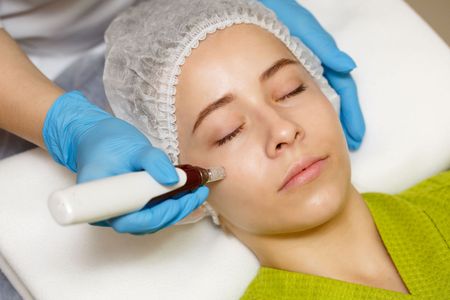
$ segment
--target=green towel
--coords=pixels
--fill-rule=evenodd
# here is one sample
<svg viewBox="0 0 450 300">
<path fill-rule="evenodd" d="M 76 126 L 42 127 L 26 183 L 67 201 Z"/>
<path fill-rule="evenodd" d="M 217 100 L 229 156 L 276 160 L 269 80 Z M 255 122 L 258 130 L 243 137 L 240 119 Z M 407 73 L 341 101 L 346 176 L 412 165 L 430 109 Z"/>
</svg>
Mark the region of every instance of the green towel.
<svg viewBox="0 0 450 300">
<path fill-rule="evenodd" d="M 399 194 L 393 195 L 378 193 L 364 193 L 363 197 L 369 208 L 384 243 L 403 280 L 411 294 L 409 295 L 398 292 L 312 275 L 261 267 L 257 275 L 247 289 L 241 300 L 275 300 L 279 299 L 288 300 L 300 299 L 304 300 L 337 299 L 347 300 L 352 299 L 428 299 L 439 300 L 450 299 L 450 171 L 446 171 L 426 180 Z"/>
</svg>

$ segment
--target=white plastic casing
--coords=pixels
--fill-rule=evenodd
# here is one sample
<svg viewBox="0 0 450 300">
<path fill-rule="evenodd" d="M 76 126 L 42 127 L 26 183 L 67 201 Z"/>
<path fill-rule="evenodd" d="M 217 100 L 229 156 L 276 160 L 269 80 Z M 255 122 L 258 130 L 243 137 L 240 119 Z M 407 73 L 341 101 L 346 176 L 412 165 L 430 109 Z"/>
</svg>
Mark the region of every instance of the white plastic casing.
<svg viewBox="0 0 450 300">
<path fill-rule="evenodd" d="M 48 201 L 48 206 L 52 216 L 60 225 L 67 225 L 81 223 L 90 223 L 108 219 L 117 216 L 139 210 L 145 206 L 149 200 L 183 186 L 187 182 L 186 174 L 183 170 L 176 168 L 179 177 L 179 181 L 176 185 L 168 186 L 160 184 L 145 171 L 136 172 L 119 175 L 89 182 L 75 185 L 65 189 L 57 191 L 51 194 Z"/>
</svg>

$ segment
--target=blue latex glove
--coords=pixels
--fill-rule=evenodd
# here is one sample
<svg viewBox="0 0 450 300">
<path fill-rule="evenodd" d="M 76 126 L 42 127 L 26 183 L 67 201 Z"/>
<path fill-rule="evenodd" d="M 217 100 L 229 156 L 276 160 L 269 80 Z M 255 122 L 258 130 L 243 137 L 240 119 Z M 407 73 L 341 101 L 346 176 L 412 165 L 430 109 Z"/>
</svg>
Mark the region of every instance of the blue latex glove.
<svg viewBox="0 0 450 300">
<path fill-rule="evenodd" d="M 116 118 L 88 102 L 86 98 L 78 91 L 74 91 L 62 95 L 53 105 L 47 114 L 43 130 L 43 137 L 48 150 L 55 161 L 78 173 L 77 182 L 80 183 L 92 180 L 135 171 L 145 170 L 156 180 L 161 184 L 170 185 L 178 182 L 178 176 L 171 162 L 164 152 L 152 146 L 146 137 L 138 130 L 128 123 Z M 208 187 L 202 186 L 192 193 L 187 194 L 177 199 L 171 199 L 152 207 L 146 207 L 139 211 L 97 223 L 94 225 L 107 226 L 112 226 L 116 232 L 137 234 L 152 233 L 177 222 L 189 214 L 204 202 L 208 195 Z"/>
<path fill-rule="evenodd" d="M 319 57 L 325 70 L 324 74 L 330 84 L 337 92 L 341 98 L 341 106 L 340 119 L 347 141 L 348 146 L 350 150 L 357 150 L 360 146 L 365 133 L 365 125 L 363 116 L 360 107 L 355 83 L 350 74 L 350 73 L 356 66 L 355 62 L 346 54 L 338 49 L 334 40 L 322 27 L 311 13 L 294 0 L 259 0 L 266 6 L 274 11 L 279 19 L 288 27 L 291 33 L 299 38 Z"/>
</svg>

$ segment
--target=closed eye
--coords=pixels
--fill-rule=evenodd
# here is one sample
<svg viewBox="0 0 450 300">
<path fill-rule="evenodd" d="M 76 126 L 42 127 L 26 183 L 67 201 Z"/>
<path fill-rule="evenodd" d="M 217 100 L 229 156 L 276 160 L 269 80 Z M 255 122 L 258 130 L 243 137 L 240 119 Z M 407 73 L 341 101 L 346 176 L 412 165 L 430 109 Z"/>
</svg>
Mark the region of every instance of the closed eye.
<svg viewBox="0 0 450 300">
<path fill-rule="evenodd" d="M 234 131 L 223 138 L 217 141 L 216 143 L 218 146 L 222 146 L 223 145 L 229 141 L 230 141 L 239 134 L 242 130 L 244 126 L 244 124 L 242 124 L 242 125 L 235 129 Z"/>
<path fill-rule="evenodd" d="M 284 101 L 285 100 L 292 97 L 297 95 L 303 92 L 307 89 L 307 87 L 303 82 L 301 85 L 286 95 L 276 100 L 276 102 Z"/>
</svg>

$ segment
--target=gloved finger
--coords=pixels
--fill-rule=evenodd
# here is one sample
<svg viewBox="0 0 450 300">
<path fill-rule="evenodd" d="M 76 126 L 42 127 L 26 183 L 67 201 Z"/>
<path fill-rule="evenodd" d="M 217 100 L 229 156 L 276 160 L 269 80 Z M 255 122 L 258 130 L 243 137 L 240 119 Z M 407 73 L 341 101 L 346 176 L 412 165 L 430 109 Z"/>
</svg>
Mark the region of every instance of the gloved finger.
<svg viewBox="0 0 450 300">
<path fill-rule="evenodd" d="M 172 185 L 176 184 L 180 180 L 174 166 L 173 165 L 166 154 L 161 150 L 150 146 L 142 148 L 134 157 L 132 163 L 133 167 L 137 170 L 144 170 L 148 172 L 155 180 L 161 184 L 168 185 Z"/>
<path fill-rule="evenodd" d="M 350 136 L 346 127 L 345 124 L 344 125 L 341 121 L 343 131 L 346 138 L 346 140 L 348 147 L 350 151 L 354 151 L 360 148 L 361 142 L 356 141 Z"/>
<path fill-rule="evenodd" d="M 145 233 L 152 233 L 174 224 L 188 215 L 201 205 L 207 198 L 209 191 L 208 187 L 202 186 L 192 193 L 190 193 L 177 200 L 171 199 L 150 208 L 145 208 L 139 211 L 109 220 L 109 222 L 114 229 L 116 231 L 120 233 L 130 233 L 134 234 Z"/>
<path fill-rule="evenodd" d="M 352 143 L 354 150 L 358 149 L 365 134 L 365 123 L 359 102 L 356 85 L 350 74 L 344 74 L 325 68 L 325 76 L 328 80 L 330 84 L 336 91 L 339 95 L 341 99 L 341 104 L 340 119 L 346 134 Z"/>
<path fill-rule="evenodd" d="M 117 172 L 115 172 L 111 171 L 111 167 L 105 163 L 97 162 L 98 163 L 94 163 L 86 164 L 82 166 L 78 166 L 77 179 L 77 183 L 82 183 L 94 180 L 112 176 L 117 175 Z"/>
<path fill-rule="evenodd" d="M 168 200 L 151 208 L 146 208 L 138 212 L 133 213 L 120 217 L 112 219 L 109 222 L 116 231 L 120 233 L 130 233 L 134 234 L 147 233 L 152 233 L 169 226 L 177 222 L 187 216 L 206 200 L 208 193 L 208 189 L 205 187 L 201 187 L 193 193 L 187 195 L 177 200 Z"/>
<path fill-rule="evenodd" d="M 85 163 L 84 165 L 78 166 L 77 179 L 77 183 L 82 183 L 90 181 L 104 178 L 114 176 L 120 174 L 127 173 L 133 171 L 126 166 L 126 164 L 118 164 L 112 163 L 109 161 L 106 160 L 102 161 L 96 161 L 92 163 Z"/>
<path fill-rule="evenodd" d="M 320 59 L 323 65 L 338 72 L 348 73 L 356 67 L 356 64 L 350 56 L 338 49 L 335 41 L 329 33 L 324 29 L 313 15 L 306 9 L 295 1 L 264 0 L 260 1 L 275 12 L 277 16 L 289 29 L 292 35 L 297 36 Z"/>
<path fill-rule="evenodd" d="M 101 227 L 111 227 L 111 225 L 107 222 L 109 221 L 103 220 L 105 221 L 101 221 L 93 223 L 88 223 L 91 225 Z"/>
</svg>

